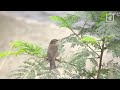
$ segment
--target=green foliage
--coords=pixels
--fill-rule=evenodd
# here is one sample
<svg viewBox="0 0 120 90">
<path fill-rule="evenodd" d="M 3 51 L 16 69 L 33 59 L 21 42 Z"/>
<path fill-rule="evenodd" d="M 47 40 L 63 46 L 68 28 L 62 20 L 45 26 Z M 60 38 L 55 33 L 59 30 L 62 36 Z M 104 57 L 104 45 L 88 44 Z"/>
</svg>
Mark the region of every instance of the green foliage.
<svg viewBox="0 0 120 90">
<path fill-rule="evenodd" d="M 64 17 L 56 16 L 50 16 L 50 18 L 51 20 L 56 22 L 56 24 L 57 22 L 59 26 L 62 27 L 66 27 L 70 29 L 71 29 L 73 24 L 77 22 L 80 17 L 76 15 L 72 14 L 68 14 Z"/>
<path fill-rule="evenodd" d="M 70 64 L 72 64 L 76 66 L 77 71 L 78 71 L 80 76 L 85 75 L 82 73 L 84 73 L 86 62 L 86 57 L 90 56 L 89 55 L 89 54 L 90 53 L 86 52 L 87 48 L 86 50 L 81 52 L 82 53 L 78 52 L 80 53 L 75 53 L 72 57 L 70 61 Z"/>
<path fill-rule="evenodd" d="M 0 52 L 0 58 L 6 57 L 12 55 L 17 55 L 17 52 L 6 51 L 4 52 Z"/>
<path fill-rule="evenodd" d="M 115 40 L 115 38 L 113 42 L 112 40 L 107 46 L 108 52 L 112 52 L 113 56 L 116 57 L 120 57 L 120 40 Z"/>
<path fill-rule="evenodd" d="M 56 71 L 50 71 L 48 65 L 48 61 L 46 59 L 46 52 L 41 46 L 40 48 L 40 44 L 38 47 L 38 45 L 23 41 L 15 41 L 11 43 L 10 44 L 12 48 L 10 51 L 2 52 L 0 54 L 1 59 L 3 57 L 14 55 L 22 55 L 26 54 L 30 56 L 30 58 L 24 61 L 23 64 L 24 65 L 20 65 L 17 70 L 12 71 L 9 76 L 10 78 L 23 79 L 28 79 L 43 78 L 57 78 L 57 76 L 59 72 L 57 74 Z"/>
<path fill-rule="evenodd" d="M 71 31 L 72 27 L 72 25 L 78 22 L 80 21 L 78 20 L 84 20 L 84 22 L 88 21 L 92 21 L 88 23 L 94 22 L 95 24 L 94 23 L 91 27 L 87 28 L 81 28 L 81 27 L 79 24 L 77 27 L 79 31 L 79 34 L 83 37 L 80 40 L 81 42 L 78 42 L 79 41 L 79 38 L 75 37 L 77 36 L 73 37 L 74 35 L 73 33 L 72 37 L 70 36 L 66 37 L 64 41 L 65 44 L 65 41 L 69 41 L 67 42 L 72 43 L 71 46 L 73 47 L 77 45 L 80 46 L 84 45 L 83 46 L 86 44 L 82 44 L 80 43 L 82 42 L 87 44 L 89 45 L 90 44 L 95 47 L 98 51 L 101 51 L 102 40 L 105 39 L 104 45 L 105 43 L 106 48 L 105 50 L 107 49 L 108 51 L 113 53 L 113 56 L 118 57 L 120 56 L 119 51 L 120 53 L 119 47 L 120 49 L 119 45 L 120 46 L 119 42 L 120 38 L 120 24 L 117 23 L 120 23 L 119 19 L 120 19 L 119 17 L 115 15 L 115 22 L 113 23 L 106 23 L 106 14 L 107 14 L 111 13 L 107 11 L 94 11 L 92 12 L 77 12 L 73 15 L 78 17 L 79 17 L 79 18 L 75 20 L 70 18 L 67 18 L 74 21 L 71 21 L 75 23 L 71 24 L 68 24 L 67 20 L 68 22 L 69 20 L 64 19 L 69 26 L 70 27 L 66 26 L 64 27 L 68 27 Z M 77 55 L 77 53 L 75 53 L 76 55 L 74 56 L 73 54 L 72 59 L 73 59 L 72 62 L 75 62 L 71 64 L 75 64 L 75 67 L 77 63 L 79 65 L 76 67 L 79 67 L 83 61 L 85 61 L 86 58 L 83 58 L 81 55 Z M 102 68 L 101 71 L 101 75 L 104 75 L 102 76 L 100 77 L 102 78 L 107 78 L 107 76 L 109 69 Z M 98 66 L 98 62 L 95 60 L 95 56 L 96 55 L 92 55 L 93 59 L 90 59 L 92 63 L 96 66 Z M 91 74 L 93 75 L 94 70 L 97 73 L 95 69 L 96 68 L 94 68 L 92 72 L 89 72 L 88 77 L 92 76 L 91 75 Z M 96 36 L 100 39 L 99 40 L 98 42 L 94 37 L 95 36 Z M 92 35 L 94 36 L 92 37 L 88 35 Z M 89 52 L 87 53 L 91 53 L 93 54 L 93 52 Z M 59 22 L 59 21 L 60 20 L 56 21 Z M 86 25 L 88 24 L 87 22 Z M 64 18 L 63 16 L 62 18 Z M 88 36 L 86 36 L 87 34 Z M 80 54 L 80 52 L 78 53 Z M 82 67 L 84 67 L 83 65 Z M 95 76 L 95 73 L 94 74 Z"/>
<path fill-rule="evenodd" d="M 41 69 L 42 70 L 47 70 L 48 68 L 44 66 L 48 63 L 44 61 L 44 60 L 36 58 L 31 58 L 29 59 L 24 61 L 23 65 L 19 66 L 20 67 L 16 70 L 12 71 L 9 77 L 11 78 L 22 79 L 33 79 L 34 77 L 34 80 L 37 76 L 38 73 L 39 75 Z"/>
<path fill-rule="evenodd" d="M 50 16 L 51 20 L 55 21 L 56 22 L 61 26 L 59 27 L 65 27 L 70 28 L 69 24 L 67 22 L 64 18 L 57 16 Z"/>
<path fill-rule="evenodd" d="M 12 42 L 11 44 L 13 48 L 17 48 L 18 52 L 21 52 L 21 50 L 23 54 L 24 53 L 31 55 L 35 55 L 39 57 L 44 57 L 45 55 L 45 53 L 43 49 L 42 50 L 42 46 L 41 48 L 39 44 L 39 46 L 35 44 L 30 43 L 22 41 L 14 41 L 16 42 Z"/>
<path fill-rule="evenodd" d="M 97 41 L 94 37 L 88 36 L 84 36 L 80 41 L 88 44 L 92 44 L 93 45 L 97 43 Z"/>
<path fill-rule="evenodd" d="M 20 40 L 16 41 L 15 41 L 11 43 L 10 44 L 12 48 L 10 51 L 1 52 L 0 54 L 0 58 L 12 55 L 18 55 L 25 54 L 39 57 L 45 57 L 46 55 L 44 48 L 43 50 L 41 46 L 40 48 L 40 44 L 39 46 L 35 44 L 30 43 L 23 41 L 18 41 Z"/>
<path fill-rule="evenodd" d="M 80 42 L 79 38 L 74 35 L 71 35 L 62 39 L 61 40 L 61 44 L 71 43 L 71 47 L 75 48 L 73 47 L 77 46 L 84 46 L 84 43 Z"/>
</svg>

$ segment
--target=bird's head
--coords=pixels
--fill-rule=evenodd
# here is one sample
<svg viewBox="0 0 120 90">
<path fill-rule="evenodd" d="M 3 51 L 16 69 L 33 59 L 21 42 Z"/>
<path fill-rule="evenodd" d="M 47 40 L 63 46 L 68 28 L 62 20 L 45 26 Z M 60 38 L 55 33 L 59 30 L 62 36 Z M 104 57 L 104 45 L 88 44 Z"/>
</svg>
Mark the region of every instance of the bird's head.
<svg viewBox="0 0 120 90">
<path fill-rule="evenodd" d="M 52 39 L 50 43 L 51 44 L 55 44 L 60 40 L 56 39 Z"/>
</svg>

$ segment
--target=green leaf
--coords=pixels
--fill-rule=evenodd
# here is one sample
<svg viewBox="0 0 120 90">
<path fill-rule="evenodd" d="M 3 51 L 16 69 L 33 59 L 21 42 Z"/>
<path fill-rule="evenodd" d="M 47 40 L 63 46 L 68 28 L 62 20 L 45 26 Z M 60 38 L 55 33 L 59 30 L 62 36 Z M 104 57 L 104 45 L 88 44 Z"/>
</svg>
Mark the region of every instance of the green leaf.
<svg viewBox="0 0 120 90">
<path fill-rule="evenodd" d="M 45 53 L 44 48 L 43 50 L 41 46 L 40 48 L 40 44 L 38 47 L 38 45 L 23 41 L 17 40 L 10 43 L 10 44 L 12 48 L 12 50 L 11 51 L 1 52 L 0 54 L 0 58 L 7 56 L 13 55 L 17 55 L 26 54 L 34 56 L 45 57 L 46 55 L 46 51 Z"/>
<path fill-rule="evenodd" d="M 11 51 L 0 52 L 0 58 L 1 58 L 13 55 L 19 55 L 23 53 L 22 49 L 21 51 L 15 51 L 17 52 Z"/>
<path fill-rule="evenodd" d="M 80 41 L 85 43 L 89 43 L 92 44 L 92 45 L 97 43 L 96 39 L 94 37 L 88 36 L 84 36 Z"/>
<path fill-rule="evenodd" d="M 64 17 L 63 17 L 65 21 L 66 19 L 66 23 L 67 22 L 69 26 L 71 26 L 79 20 L 80 16 L 78 16 L 74 14 L 68 14 Z"/>
<path fill-rule="evenodd" d="M 59 24 L 58 25 L 61 27 L 64 27 L 71 28 L 67 22 L 63 17 L 57 16 L 50 16 L 50 19 L 55 22 Z"/>
</svg>

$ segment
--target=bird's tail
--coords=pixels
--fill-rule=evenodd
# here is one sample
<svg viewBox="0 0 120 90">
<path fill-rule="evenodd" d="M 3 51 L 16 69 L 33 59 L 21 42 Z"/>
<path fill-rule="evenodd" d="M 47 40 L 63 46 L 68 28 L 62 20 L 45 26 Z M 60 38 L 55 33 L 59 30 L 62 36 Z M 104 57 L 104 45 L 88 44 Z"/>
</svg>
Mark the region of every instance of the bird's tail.
<svg viewBox="0 0 120 90">
<path fill-rule="evenodd" d="M 50 60 L 50 69 L 55 69 L 56 67 L 55 60 Z"/>
</svg>

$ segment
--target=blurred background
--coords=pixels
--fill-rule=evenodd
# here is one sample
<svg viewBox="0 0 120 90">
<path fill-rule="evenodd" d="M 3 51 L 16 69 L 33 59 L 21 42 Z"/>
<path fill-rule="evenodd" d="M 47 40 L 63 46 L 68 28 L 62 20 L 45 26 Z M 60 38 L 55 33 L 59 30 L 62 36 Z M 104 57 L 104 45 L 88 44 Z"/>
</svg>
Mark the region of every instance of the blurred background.
<svg viewBox="0 0 120 90">
<path fill-rule="evenodd" d="M 35 20 L 41 22 L 50 22 L 49 18 L 48 17 L 53 15 L 62 16 L 63 16 L 68 13 L 72 13 L 75 11 L 7 11 L 5 12 L 4 10 L 4 13 L 14 16 L 18 16 L 23 17 L 29 19 Z"/>
</svg>

